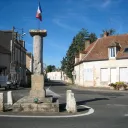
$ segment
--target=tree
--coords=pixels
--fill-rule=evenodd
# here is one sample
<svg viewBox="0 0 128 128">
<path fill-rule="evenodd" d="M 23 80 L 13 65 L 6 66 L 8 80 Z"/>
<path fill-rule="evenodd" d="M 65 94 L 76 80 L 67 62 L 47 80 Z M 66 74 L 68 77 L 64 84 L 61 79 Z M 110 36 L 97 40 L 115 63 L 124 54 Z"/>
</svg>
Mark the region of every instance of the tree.
<svg viewBox="0 0 128 128">
<path fill-rule="evenodd" d="M 56 70 L 56 69 L 55 65 L 48 65 L 46 69 L 47 74 L 49 72 L 51 72 Z"/>
<path fill-rule="evenodd" d="M 116 34 L 116 30 L 111 28 L 112 29 L 106 29 L 102 30 L 102 34 L 99 36 L 103 37 L 105 32 L 107 32 L 109 36 L 114 35 Z"/>
<path fill-rule="evenodd" d="M 90 39 L 91 43 L 95 41 L 97 38 L 95 33 L 90 33 L 89 35 L 89 32 L 85 29 L 81 29 L 74 37 L 72 41 L 71 45 L 70 45 L 65 57 L 64 56 L 61 62 L 61 69 L 67 76 L 73 80 L 72 72 L 74 69 L 75 59 L 75 55 L 77 55 L 82 51 L 85 49 L 85 41 L 86 39 Z"/>
<path fill-rule="evenodd" d="M 89 36 L 90 42 L 92 43 L 97 40 L 97 37 L 95 33 L 90 33 Z"/>
<path fill-rule="evenodd" d="M 81 51 L 85 50 L 84 49 L 86 37 L 87 39 L 89 36 L 89 34 L 87 30 L 83 29 L 80 31 L 79 31 L 73 39 L 71 44 L 66 54 L 66 55 L 61 62 L 61 70 L 65 72 L 68 77 L 72 79 L 72 71 L 74 70 L 75 56 L 76 55 Z"/>
<path fill-rule="evenodd" d="M 65 72 L 66 70 L 67 63 L 66 65 L 67 62 L 66 57 L 63 57 L 63 58 L 61 62 L 61 70 Z"/>
</svg>

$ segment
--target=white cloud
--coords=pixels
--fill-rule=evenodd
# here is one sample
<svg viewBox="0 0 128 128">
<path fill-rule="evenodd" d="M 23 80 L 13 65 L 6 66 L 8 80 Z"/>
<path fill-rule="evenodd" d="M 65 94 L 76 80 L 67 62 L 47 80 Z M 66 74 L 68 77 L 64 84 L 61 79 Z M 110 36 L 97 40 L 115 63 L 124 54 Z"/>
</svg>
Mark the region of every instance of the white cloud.
<svg viewBox="0 0 128 128">
<path fill-rule="evenodd" d="M 45 42 L 49 42 L 46 44 L 55 49 L 57 49 L 61 51 L 64 50 L 62 51 L 66 51 L 68 49 L 65 45 L 64 47 L 60 41 L 59 44 L 56 43 L 49 39 L 45 39 Z"/>
<path fill-rule="evenodd" d="M 119 5 L 121 1 L 122 3 L 122 0 L 96 0 L 96 2 L 93 1 L 95 0 L 82 0 L 88 5 L 85 7 L 91 7 L 99 9 L 101 9 L 105 8 L 103 9 L 107 8 L 112 5 Z"/>
<path fill-rule="evenodd" d="M 57 18 L 59 19 L 56 18 L 52 20 L 54 21 L 53 22 L 57 25 L 65 29 L 67 29 L 71 31 L 77 31 L 78 29 L 69 25 L 62 22 L 61 19 Z"/>
<path fill-rule="evenodd" d="M 107 7 L 111 4 L 111 0 L 105 0 L 101 6 L 101 7 L 106 8 Z"/>
</svg>

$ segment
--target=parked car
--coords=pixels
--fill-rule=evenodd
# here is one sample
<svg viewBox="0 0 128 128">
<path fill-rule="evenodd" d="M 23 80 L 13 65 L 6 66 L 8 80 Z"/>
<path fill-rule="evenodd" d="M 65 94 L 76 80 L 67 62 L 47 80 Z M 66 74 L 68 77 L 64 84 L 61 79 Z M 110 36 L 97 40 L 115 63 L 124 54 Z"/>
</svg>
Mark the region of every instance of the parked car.
<svg viewBox="0 0 128 128">
<path fill-rule="evenodd" d="M 19 83 L 16 81 L 12 81 L 7 79 L 9 78 L 6 76 L 0 76 L 0 88 L 5 88 L 5 90 L 12 89 L 10 88 L 17 89 L 19 87 Z"/>
<path fill-rule="evenodd" d="M 7 81 L 6 84 L 7 82 L 7 86 L 5 87 L 6 91 L 8 89 L 19 89 L 17 88 L 21 85 L 17 82 L 15 81 Z"/>
</svg>

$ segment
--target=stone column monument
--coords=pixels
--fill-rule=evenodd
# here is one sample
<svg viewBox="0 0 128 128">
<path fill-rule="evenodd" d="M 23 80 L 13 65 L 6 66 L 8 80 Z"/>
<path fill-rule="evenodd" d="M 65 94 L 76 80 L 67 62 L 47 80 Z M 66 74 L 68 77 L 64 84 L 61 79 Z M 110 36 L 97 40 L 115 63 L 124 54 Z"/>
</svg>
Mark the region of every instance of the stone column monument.
<svg viewBox="0 0 128 128">
<path fill-rule="evenodd" d="M 34 61 L 33 74 L 31 78 L 32 88 L 31 86 L 30 96 L 32 97 L 41 98 L 45 98 L 44 82 L 43 67 L 43 37 L 47 36 L 47 31 L 45 30 L 30 30 L 30 32 L 29 30 L 30 34 L 33 38 L 33 49 Z"/>
<path fill-rule="evenodd" d="M 33 38 L 33 48 L 34 60 L 33 75 L 31 77 L 31 83 L 32 87 L 31 88 L 30 93 L 29 95 L 24 97 L 20 99 L 15 103 L 13 105 L 13 111 L 16 112 L 41 112 L 59 112 L 59 100 L 52 100 L 54 99 L 53 96 L 46 96 L 44 87 L 44 83 L 43 66 L 43 37 L 47 36 L 47 34 L 46 30 L 30 30 L 29 32 L 30 34 Z"/>
</svg>

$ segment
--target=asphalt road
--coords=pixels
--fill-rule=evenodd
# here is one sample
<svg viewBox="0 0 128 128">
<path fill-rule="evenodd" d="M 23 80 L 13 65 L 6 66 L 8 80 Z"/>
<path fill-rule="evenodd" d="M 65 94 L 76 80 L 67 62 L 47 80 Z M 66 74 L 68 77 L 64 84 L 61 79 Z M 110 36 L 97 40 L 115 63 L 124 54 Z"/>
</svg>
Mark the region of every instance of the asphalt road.
<svg viewBox="0 0 128 128">
<path fill-rule="evenodd" d="M 87 116 L 82 117 L 70 118 L 58 118 L 54 119 L 42 118 L 16 118 L 0 117 L 0 128 L 109 128 L 127 128 L 128 126 L 128 117 L 127 117 L 123 115 L 128 114 L 128 93 L 124 93 L 120 92 L 116 93 L 117 92 L 105 92 L 93 91 L 79 90 L 73 89 L 71 90 L 75 93 L 75 97 L 77 101 L 77 104 L 81 104 L 86 105 L 91 107 L 96 111 L 92 114 Z M 50 83 L 44 88 L 48 88 L 50 85 L 50 90 L 51 90 L 56 93 L 60 96 L 59 99 L 60 103 L 65 103 L 66 90 L 71 88 L 59 83 Z M 13 90 L 13 94 L 15 98 L 15 101 L 29 93 L 29 89 L 20 89 L 18 90 Z"/>
</svg>

